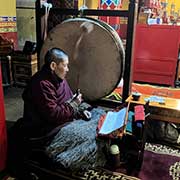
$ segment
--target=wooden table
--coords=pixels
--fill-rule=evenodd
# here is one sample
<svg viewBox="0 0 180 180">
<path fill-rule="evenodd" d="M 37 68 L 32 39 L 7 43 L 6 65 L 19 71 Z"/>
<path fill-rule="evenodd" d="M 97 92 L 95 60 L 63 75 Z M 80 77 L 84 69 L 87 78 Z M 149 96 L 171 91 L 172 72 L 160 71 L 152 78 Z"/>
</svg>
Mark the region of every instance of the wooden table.
<svg viewBox="0 0 180 180">
<path fill-rule="evenodd" d="M 177 123 L 180 123 L 180 99 L 169 98 L 167 97 L 162 97 L 165 99 L 165 103 L 163 104 L 156 102 L 151 102 L 149 103 L 150 111 L 150 117 L 148 118 L 152 119 L 165 121 Z M 134 101 L 131 94 L 127 99 L 126 102 L 130 102 L 130 103 L 135 105 L 136 103 L 137 105 L 139 104 L 143 105 L 146 104 L 145 98 L 148 98 L 153 95 L 148 95 L 142 94 L 139 100 L 138 101 Z"/>
</svg>

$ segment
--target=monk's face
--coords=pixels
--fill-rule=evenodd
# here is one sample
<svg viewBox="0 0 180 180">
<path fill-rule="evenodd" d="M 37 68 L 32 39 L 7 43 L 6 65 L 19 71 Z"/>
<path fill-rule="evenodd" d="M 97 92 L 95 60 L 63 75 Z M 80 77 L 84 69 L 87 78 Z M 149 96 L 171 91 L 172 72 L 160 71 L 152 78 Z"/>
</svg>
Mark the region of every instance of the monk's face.
<svg viewBox="0 0 180 180">
<path fill-rule="evenodd" d="M 68 64 L 69 66 L 69 62 L 68 58 L 64 58 L 62 61 L 57 64 L 58 63 L 52 62 L 53 64 L 50 66 L 53 68 L 51 68 L 59 78 L 64 79 L 65 78 L 68 71 L 69 71 Z"/>
</svg>

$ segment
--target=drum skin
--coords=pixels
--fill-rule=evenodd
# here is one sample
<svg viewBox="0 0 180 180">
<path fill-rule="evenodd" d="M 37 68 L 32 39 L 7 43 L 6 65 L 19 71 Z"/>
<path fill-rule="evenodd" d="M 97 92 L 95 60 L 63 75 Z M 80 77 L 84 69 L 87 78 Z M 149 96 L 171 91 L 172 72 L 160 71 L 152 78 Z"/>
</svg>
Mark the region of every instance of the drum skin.
<svg viewBox="0 0 180 180">
<path fill-rule="evenodd" d="M 48 49 L 55 47 L 61 48 L 63 50 L 68 54 L 69 58 L 69 71 L 67 76 L 67 80 L 70 85 L 71 89 L 75 92 L 79 88 L 85 100 L 94 101 L 104 97 L 113 91 L 117 86 L 122 76 L 124 67 L 124 61 L 125 57 L 124 48 L 121 40 L 115 30 L 105 23 L 96 19 L 84 18 L 72 18 L 64 21 L 58 25 L 49 32 L 47 37 L 43 44 L 40 54 L 40 65 L 42 66 L 44 62 L 44 57 Z M 80 26 L 85 22 L 87 22 L 93 25 L 93 31 L 84 34 L 79 44 L 77 50 L 76 48 L 79 37 L 83 34 L 83 30 Z M 73 55 L 76 54 L 76 56 Z"/>
</svg>

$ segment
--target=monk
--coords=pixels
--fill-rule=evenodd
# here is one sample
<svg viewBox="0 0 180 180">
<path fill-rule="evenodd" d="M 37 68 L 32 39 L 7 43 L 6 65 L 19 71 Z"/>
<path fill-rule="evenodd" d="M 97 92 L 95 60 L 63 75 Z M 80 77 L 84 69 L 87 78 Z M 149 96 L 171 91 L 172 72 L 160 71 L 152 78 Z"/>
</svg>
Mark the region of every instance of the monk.
<svg viewBox="0 0 180 180">
<path fill-rule="evenodd" d="M 68 55 L 62 50 L 58 48 L 52 48 L 46 53 L 45 58 L 45 63 L 41 70 L 32 77 L 31 81 L 27 87 L 24 91 L 22 96 L 24 101 L 24 113 L 23 118 L 27 136 L 32 137 L 44 136 L 56 127 L 70 121 L 75 117 L 78 110 L 78 106 L 81 104 L 82 98 L 82 93 L 79 94 L 73 98 L 73 94 L 65 78 L 69 70 L 68 66 L 69 62 Z"/>
</svg>

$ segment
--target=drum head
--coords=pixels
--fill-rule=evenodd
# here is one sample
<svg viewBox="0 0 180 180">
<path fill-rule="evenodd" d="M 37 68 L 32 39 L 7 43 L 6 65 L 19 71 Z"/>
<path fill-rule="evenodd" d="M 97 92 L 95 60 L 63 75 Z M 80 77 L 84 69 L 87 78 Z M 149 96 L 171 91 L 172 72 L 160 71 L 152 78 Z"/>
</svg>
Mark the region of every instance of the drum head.
<svg viewBox="0 0 180 180">
<path fill-rule="evenodd" d="M 94 101 L 106 96 L 114 90 L 117 86 L 121 78 L 123 73 L 124 59 L 124 49 L 121 40 L 115 30 L 105 23 L 101 21 L 96 20 L 87 18 L 75 18 L 73 19 L 69 19 L 65 21 L 58 25 L 49 32 L 48 36 L 43 45 L 40 55 L 40 64 L 43 65 L 45 55 L 48 50 L 54 47 L 60 48 L 68 54 L 69 58 L 69 71 L 67 76 L 67 80 L 70 86 L 74 92 L 79 88 L 83 94 L 83 98 L 86 100 Z M 93 30 L 90 32 L 83 35 L 77 50 L 76 47 L 78 39 L 82 34 L 82 28 L 79 27 L 85 22 L 87 22 L 93 25 Z"/>
</svg>

